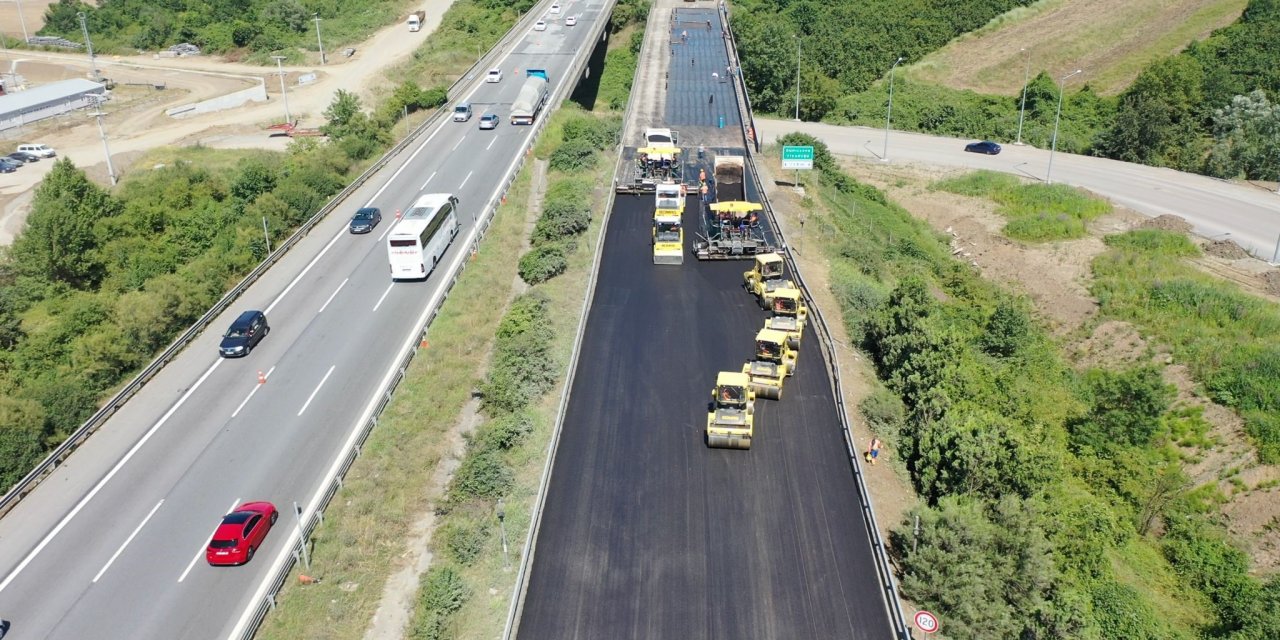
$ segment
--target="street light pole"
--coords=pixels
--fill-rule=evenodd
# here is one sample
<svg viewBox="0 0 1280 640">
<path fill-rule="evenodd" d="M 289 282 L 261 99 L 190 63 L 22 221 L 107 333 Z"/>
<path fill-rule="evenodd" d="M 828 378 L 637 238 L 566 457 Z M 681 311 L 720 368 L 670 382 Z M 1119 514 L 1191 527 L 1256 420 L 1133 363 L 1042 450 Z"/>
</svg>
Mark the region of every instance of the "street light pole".
<svg viewBox="0 0 1280 640">
<path fill-rule="evenodd" d="M 316 26 L 318 46 L 322 65 L 326 64 L 326 60 L 321 35 L 320 23 L 322 19 L 319 17 L 318 12 L 314 14 L 314 19 Z"/>
<path fill-rule="evenodd" d="M 1022 93 L 1020 113 L 1018 124 L 1017 137 L 1014 145 L 1022 145 L 1022 135 L 1025 112 L 1026 101 L 1029 79 L 1030 56 L 1027 52 L 1025 59 L 1024 83 Z M 1022 48 L 1023 53 L 1027 51 L 1026 48 Z"/>
<path fill-rule="evenodd" d="M 80 23 L 84 37 L 90 62 L 92 76 L 96 79 L 99 75 L 93 50 L 92 45 L 87 27 L 87 15 L 83 12 L 78 12 L 77 17 Z"/>
<path fill-rule="evenodd" d="M 101 110 L 101 106 L 103 99 L 101 96 L 91 95 L 90 98 L 94 102 L 95 112 L 89 115 L 96 117 L 99 130 L 104 149 L 109 176 L 112 185 L 115 186 L 118 181 L 113 165 L 103 122 L 103 114 Z"/>
<path fill-rule="evenodd" d="M 280 82 L 285 113 L 286 113 L 286 123 L 293 123 L 288 105 L 287 92 L 284 73 L 282 67 L 282 61 L 286 56 L 274 55 L 272 57 L 277 63 Z"/>
<path fill-rule="evenodd" d="M 24 44 L 29 44 L 29 39 L 30 39 L 25 21 L 24 15 L 21 8 L 21 0 L 16 0 L 17 10 L 24 36 Z"/>
<path fill-rule="evenodd" d="M 1055 118 L 1054 130 L 1052 139 L 1051 150 L 1046 177 L 1046 184 L 1052 184 L 1051 177 L 1054 156 L 1056 153 L 1056 144 L 1058 135 L 1060 118 L 1062 107 L 1065 82 L 1072 77 L 1082 72 L 1081 68 L 1061 78 L 1059 84 L 1059 98 Z"/>
<path fill-rule="evenodd" d="M 800 122 L 799 110 L 800 104 L 800 85 L 801 63 L 801 45 L 802 41 L 799 35 L 796 35 L 797 45 L 797 61 L 796 84 L 795 115 L 795 121 Z"/>
<path fill-rule="evenodd" d="M 505 531 L 505 512 L 502 499 L 500 497 L 497 504 L 497 515 L 500 525 L 502 548 L 503 553 L 504 571 L 510 571 L 507 539 Z"/>
<path fill-rule="evenodd" d="M 893 95 L 894 71 L 898 65 L 905 57 L 899 56 L 890 69 L 890 79 L 887 111 L 886 118 L 885 136 L 883 152 L 881 160 L 887 162 L 888 158 L 887 152 L 889 140 L 889 134 L 891 122 L 892 101 Z"/>
</svg>

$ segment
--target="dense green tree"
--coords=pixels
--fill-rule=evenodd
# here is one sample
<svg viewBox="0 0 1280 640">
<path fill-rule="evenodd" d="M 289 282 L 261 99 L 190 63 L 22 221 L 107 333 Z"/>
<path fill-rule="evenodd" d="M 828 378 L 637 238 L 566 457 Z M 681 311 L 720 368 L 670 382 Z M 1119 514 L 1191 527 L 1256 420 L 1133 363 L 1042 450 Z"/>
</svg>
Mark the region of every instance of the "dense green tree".
<svg viewBox="0 0 1280 640">
<path fill-rule="evenodd" d="M 1120 372 L 1093 370 L 1087 373 L 1085 380 L 1092 402 L 1087 415 L 1074 421 L 1071 426 L 1072 442 L 1078 446 L 1086 446 L 1095 451 L 1110 451 L 1123 446 L 1143 446 L 1151 443 L 1161 427 L 1160 418 L 1168 410 L 1174 396 L 1173 387 L 1164 382 L 1159 369 L 1148 364 Z"/>
<path fill-rule="evenodd" d="M 93 287 L 103 275 L 101 262 L 97 251 L 99 244 L 94 229 L 98 221 L 118 214 L 120 207 L 110 194 L 88 180 L 84 173 L 73 165 L 68 158 L 57 160 L 36 191 L 26 229 L 15 241 L 10 253 L 16 273 L 53 282 L 63 283 L 79 288 Z"/>
<path fill-rule="evenodd" d="M 1200 165 L 1202 145 L 1199 140 L 1199 113 L 1204 97 L 1203 89 L 1204 75 L 1201 65 L 1193 58 L 1178 56 L 1164 59 L 1147 68 L 1122 95 L 1114 124 L 1099 138 L 1094 153 L 1115 159 L 1193 171 Z"/>
<path fill-rule="evenodd" d="M 0 393 L 0 462 L 0 493 L 4 493 L 38 463 L 43 455 L 44 412 L 39 403 L 30 399 L 21 399 Z"/>
<path fill-rule="evenodd" d="M 980 343 L 985 352 L 995 356 L 1004 357 L 1015 356 L 1029 340 L 1032 326 L 1028 313 L 1011 298 L 1002 298 L 986 324 Z"/>
<path fill-rule="evenodd" d="M 1214 142 L 1207 165 L 1209 174 L 1224 178 L 1275 179 L 1280 167 L 1280 104 L 1272 103 L 1261 89 L 1257 89 L 1246 95 L 1233 97 L 1230 104 L 1214 111 L 1213 122 Z"/>
</svg>

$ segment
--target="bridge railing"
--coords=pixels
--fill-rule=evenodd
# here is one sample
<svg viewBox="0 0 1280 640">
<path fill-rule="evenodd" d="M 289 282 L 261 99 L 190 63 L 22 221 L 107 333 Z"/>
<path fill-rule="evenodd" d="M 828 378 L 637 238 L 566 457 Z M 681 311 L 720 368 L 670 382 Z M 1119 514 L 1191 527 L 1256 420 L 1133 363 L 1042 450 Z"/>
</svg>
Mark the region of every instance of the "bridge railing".
<svg viewBox="0 0 1280 640">
<path fill-rule="evenodd" d="M 909 640 L 911 636 L 898 596 L 897 587 L 885 542 L 880 534 L 874 509 L 866 483 L 859 448 L 855 445 L 849 417 L 850 413 L 842 394 L 841 373 L 836 349 L 837 343 L 831 335 L 828 324 L 815 302 L 790 252 L 784 250 L 788 245 L 768 196 L 760 180 L 761 175 L 755 160 L 760 148 L 759 137 L 755 132 L 753 115 L 748 95 L 744 84 L 734 36 L 729 24 L 727 7 L 721 3 L 719 10 L 726 33 L 725 44 L 730 61 L 739 72 L 734 74 L 734 85 L 742 114 L 742 130 L 747 149 L 746 161 L 759 186 L 758 193 L 766 216 L 774 229 L 793 278 L 802 292 L 810 312 L 811 325 L 818 336 L 824 360 L 827 366 L 850 466 L 858 488 L 858 498 L 864 518 L 885 605 L 896 639 Z"/>
</svg>

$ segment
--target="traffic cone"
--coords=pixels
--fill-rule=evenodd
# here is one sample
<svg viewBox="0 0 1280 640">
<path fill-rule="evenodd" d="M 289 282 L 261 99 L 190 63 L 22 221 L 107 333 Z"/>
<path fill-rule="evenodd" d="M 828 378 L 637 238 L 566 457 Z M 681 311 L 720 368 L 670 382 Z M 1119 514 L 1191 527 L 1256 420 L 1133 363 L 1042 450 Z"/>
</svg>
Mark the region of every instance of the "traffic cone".
<svg viewBox="0 0 1280 640">
<path fill-rule="evenodd" d="M 420 348 L 427 348 L 429 347 L 429 343 L 428 339 L 424 336 L 421 340 L 420 344 Z"/>
<path fill-rule="evenodd" d="M 401 218 L 402 217 L 402 213 L 400 209 L 396 209 L 395 213 L 395 217 L 397 220 Z"/>
<path fill-rule="evenodd" d="M 258 383 L 263 385 L 266 381 L 266 376 L 263 371 L 259 370 L 258 373 Z"/>
</svg>

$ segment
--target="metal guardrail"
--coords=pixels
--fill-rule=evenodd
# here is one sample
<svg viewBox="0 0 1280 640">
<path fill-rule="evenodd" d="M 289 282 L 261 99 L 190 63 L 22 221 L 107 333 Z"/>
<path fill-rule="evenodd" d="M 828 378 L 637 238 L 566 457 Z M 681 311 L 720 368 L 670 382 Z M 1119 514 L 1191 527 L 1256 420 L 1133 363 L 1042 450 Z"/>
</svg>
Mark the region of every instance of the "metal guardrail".
<svg viewBox="0 0 1280 640">
<path fill-rule="evenodd" d="M 835 341 L 832 337 L 827 323 L 799 272 L 798 266 L 790 252 L 785 250 L 788 245 L 763 185 L 757 189 L 766 216 L 773 226 L 794 281 L 804 296 L 810 312 L 811 324 L 820 339 L 824 361 L 826 362 L 851 469 L 858 486 L 859 500 L 872 549 L 886 609 L 898 640 L 910 640 L 912 636 L 897 596 L 897 589 L 886 546 L 880 534 L 858 451 L 854 444 L 848 409 L 841 393 L 841 377 Z M 739 107 L 745 110 L 741 125 L 744 138 L 747 144 L 746 162 L 758 182 L 761 175 L 754 157 L 760 150 L 759 136 L 755 135 L 753 114 L 741 72 L 735 74 L 735 87 L 739 92 Z M 721 17 L 728 35 L 725 44 L 731 60 L 740 64 L 733 32 L 729 25 L 727 7 L 720 4 Z"/>
<path fill-rule="evenodd" d="M 463 260 L 453 274 L 436 307 L 430 311 L 426 320 L 419 329 L 419 341 L 409 343 L 393 376 L 379 393 L 379 399 L 368 418 L 356 433 L 348 448 L 335 463 L 324 483 L 324 489 L 304 511 L 301 521 L 301 534 L 295 542 L 292 553 L 275 569 L 275 573 L 243 630 L 238 637 L 242 640 L 251 640 L 267 614 L 275 605 L 275 598 L 287 580 L 289 574 L 300 558 L 301 545 L 305 545 L 317 526 L 323 523 L 323 510 L 342 485 L 342 479 L 359 455 L 361 447 L 377 424 L 379 417 L 392 398 L 394 391 L 405 377 L 409 366 L 418 350 L 415 346 L 425 339 L 429 327 L 465 268 L 467 261 Z M 509 168 L 501 187 L 484 207 L 479 222 L 480 226 L 473 242 L 471 250 L 476 250 L 492 222 L 499 206 L 526 162 L 534 144 L 545 128 L 549 116 L 535 119 L 534 130 L 530 138 L 528 153 L 519 155 Z M 473 79 L 474 71 L 488 67 L 486 63 L 505 49 L 515 35 L 523 32 L 537 20 L 540 13 L 531 11 L 520 19 L 482 59 L 478 61 L 450 87 L 450 94 L 461 83 Z M 564 100 L 568 87 L 576 86 L 569 79 L 577 77 L 589 61 L 584 57 L 559 84 L 551 96 L 555 99 Z M 419 135 L 437 118 L 447 111 L 442 109 L 414 132 L 413 137 Z"/>
</svg>

